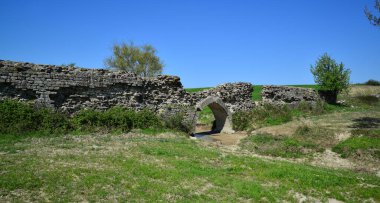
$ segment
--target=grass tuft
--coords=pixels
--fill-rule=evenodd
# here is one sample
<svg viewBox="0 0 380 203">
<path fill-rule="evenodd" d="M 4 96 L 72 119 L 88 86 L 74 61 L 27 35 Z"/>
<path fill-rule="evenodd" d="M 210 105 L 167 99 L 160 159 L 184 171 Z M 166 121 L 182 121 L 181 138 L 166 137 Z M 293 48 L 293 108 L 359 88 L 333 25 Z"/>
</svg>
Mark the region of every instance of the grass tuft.
<svg viewBox="0 0 380 203">
<path fill-rule="evenodd" d="M 352 137 L 340 143 L 333 147 L 333 151 L 340 154 L 344 159 L 349 157 L 362 159 L 360 158 L 370 157 L 380 161 L 380 130 L 376 129 L 357 129 L 352 131 Z"/>
</svg>

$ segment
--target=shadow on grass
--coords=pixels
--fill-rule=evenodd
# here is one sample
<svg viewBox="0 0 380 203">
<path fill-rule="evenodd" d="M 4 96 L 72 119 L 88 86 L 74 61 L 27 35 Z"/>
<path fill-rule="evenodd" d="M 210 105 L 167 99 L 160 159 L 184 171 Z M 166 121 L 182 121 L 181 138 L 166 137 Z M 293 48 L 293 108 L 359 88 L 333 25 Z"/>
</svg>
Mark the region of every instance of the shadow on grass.
<svg viewBox="0 0 380 203">
<path fill-rule="evenodd" d="M 353 128 L 379 128 L 380 126 L 380 118 L 368 117 L 363 117 L 355 119 L 351 120 L 355 123 L 350 127 Z"/>
</svg>

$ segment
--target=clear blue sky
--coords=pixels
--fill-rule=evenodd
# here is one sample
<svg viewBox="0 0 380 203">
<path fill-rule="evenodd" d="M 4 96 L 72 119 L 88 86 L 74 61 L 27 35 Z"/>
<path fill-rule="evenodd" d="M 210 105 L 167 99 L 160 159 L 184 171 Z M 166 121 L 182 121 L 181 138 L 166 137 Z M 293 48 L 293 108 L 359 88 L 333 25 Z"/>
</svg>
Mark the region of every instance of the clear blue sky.
<svg viewBox="0 0 380 203">
<path fill-rule="evenodd" d="M 351 82 L 356 83 L 372 79 L 380 80 L 380 28 L 370 25 L 364 14 L 363 10 L 366 4 L 373 10 L 374 0 L 297 0 L 287 1 L 253 0 L 249 1 L 229 0 L 206 1 L 152 0 L 148 1 L 80 0 L 0 0 L 0 59 L 58 65 L 73 62 L 82 67 L 104 68 L 103 60 L 112 54 L 111 48 L 114 43 L 132 41 L 137 45 L 148 43 L 153 45 L 158 50 L 158 54 L 165 64 L 164 74 L 179 75 L 185 87 L 197 87 L 214 86 L 221 83 L 242 81 L 257 84 L 310 84 L 314 82 L 309 69 L 319 56 L 326 52 L 339 62 L 343 62 L 352 71 Z"/>
</svg>

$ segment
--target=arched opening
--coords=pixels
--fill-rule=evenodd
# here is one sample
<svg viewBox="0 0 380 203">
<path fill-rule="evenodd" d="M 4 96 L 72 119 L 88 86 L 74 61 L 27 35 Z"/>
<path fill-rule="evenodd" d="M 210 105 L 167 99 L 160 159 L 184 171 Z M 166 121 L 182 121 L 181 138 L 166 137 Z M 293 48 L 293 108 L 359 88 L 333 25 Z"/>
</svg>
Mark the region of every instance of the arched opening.
<svg viewBox="0 0 380 203">
<path fill-rule="evenodd" d="M 196 114 L 196 118 L 197 116 L 196 122 L 195 133 L 202 133 L 211 132 L 213 131 L 213 127 L 215 127 L 215 118 L 213 113 L 210 107 L 209 106 L 205 106 L 201 111 L 197 111 Z"/>
<path fill-rule="evenodd" d="M 224 104 L 220 98 L 211 96 L 199 102 L 196 106 L 196 120 L 194 124 L 195 133 L 207 133 L 211 134 L 220 133 L 233 133 L 231 122 L 231 114 L 227 107 Z M 206 108 L 206 111 L 210 111 L 209 114 L 211 113 L 214 118 L 213 124 L 211 126 L 208 131 L 203 128 L 197 129 L 196 125 L 199 119 L 203 112 L 201 111 Z M 204 132 L 199 132 L 199 131 L 203 131 Z M 209 108 L 210 110 L 207 109 Z"/>
</svg>

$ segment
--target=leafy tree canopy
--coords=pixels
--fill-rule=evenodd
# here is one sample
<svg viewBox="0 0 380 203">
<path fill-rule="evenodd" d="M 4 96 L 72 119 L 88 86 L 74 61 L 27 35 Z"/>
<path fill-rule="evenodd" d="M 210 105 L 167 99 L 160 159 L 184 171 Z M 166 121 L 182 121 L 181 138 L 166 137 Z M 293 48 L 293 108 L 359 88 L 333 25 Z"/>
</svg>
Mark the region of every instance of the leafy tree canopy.
<svg viewBox="0 0 380 203">
<path fill-rule="evenodd" d="M 348 89 L 349 85 L 350 73 L 351 73 L 350 69 L 345 69 L 343 63 L 337 64 L 335 60 L 330 57 L 326 52 L 325 54 L 318 59 L 314 67 L 311 65 L 311 71 L 314 77 L 315 82 L 319 85 L 320 89 L 326 91 L 330 91 L 336 94 L 336 95 L 341 92 Z"/>
<path fill-rule="evenodd" d="M 365 13 L 365 14 L 372 25 L 376 26 L 380 26 L 380 17 L 378 17 L 372 14 L 366 6 L 364 11 Z M 380 14 L 380 1 L 378 0 L 376 0 L 375 3 L 374 7 Z"/>
<path fill-rule="evenodd" d="M 121 45 L 115 44 L 113 47 L 113 56 L 106 58 L 105 63 L 106 67 L 125 71 L 129 71 L 143 77 L 152 77 L 161 74 L 163 70 L 164 64 L 156 54 L 156 49 L 152 46 L 147 44 L 142 46 L 135 46 L 133 43 L 127 44 L 123 42 Z"/>
</svg>

